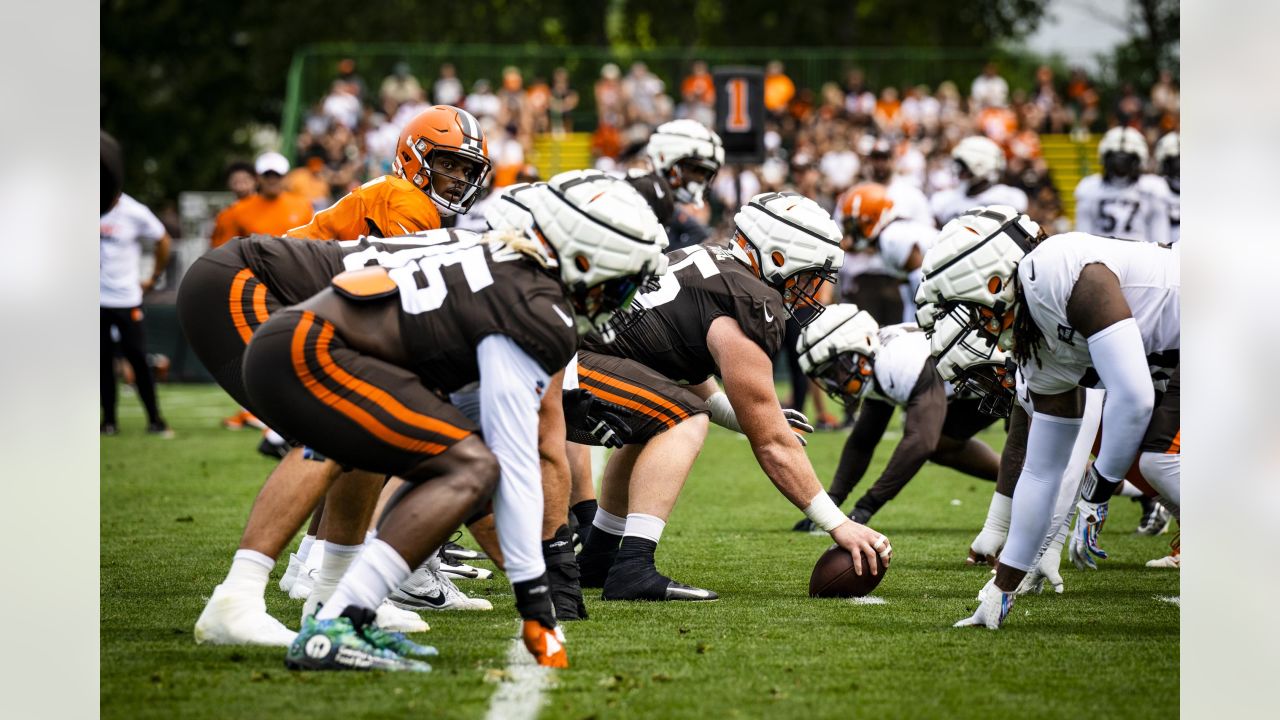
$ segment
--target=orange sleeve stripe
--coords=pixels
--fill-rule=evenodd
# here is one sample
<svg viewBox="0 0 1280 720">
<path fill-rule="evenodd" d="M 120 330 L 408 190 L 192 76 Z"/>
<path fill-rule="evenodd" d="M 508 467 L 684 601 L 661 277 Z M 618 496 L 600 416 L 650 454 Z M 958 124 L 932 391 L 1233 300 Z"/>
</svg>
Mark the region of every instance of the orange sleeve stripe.
<svg viewBox="0 0 1280 720">
<path fill-rule="evenodd" d="M 256 321 L 259 326 L 269 318 L 269 313 L 266 303 L 267 289 L 264 283 L 258 282 L 253 290 L 253 307 Z"/>
<path fill-rule="evenodd" d="M 645 389 L 597 371 L 592 371 L 579 364 L 579 374 L 584 375 L 596 381 L 636 395 L 653 403 L 659 408 L 667 411 L 680 420 L 688 419 L 688 413 L 665 399 Z"/>
<path fill-rule="evenodd" d="M 634 410 L 642 414 L 653 418 L 661 422 L 669 429 L 676 425 L 677 421 L 668 415 L 630 399 L 616 394 L 606 388 L 593 383 L 580 377 L 580 383 L 600 399 Z"/>
<path fill-rule="evenodd" d="M 412 452 L 438 455 L 448 450 L 445 446 L 409 437 L 388 428 L 363 409 L 340 397 L 321 384 L 310 371 L 306 359 L 306 338 L 314 322 L 314 313 L 305 312 L 294 333 L 291 344 L 291 357 L 295 372 L 308 390 L 319 400 L 358 424 L 379 439 L 395 447 Z"/>
<path fill-rule="evenodd" d="M 372 402 L 398 420 L 408 425 L 444 436 L 453 440 L 461 440 L 472 433 L 440 420 L 417 412 L 403 405 L 389 394 L 380 388 L 354 377 L 334 362 L 328 350 L 334 331 L 333 324 L 325 323 L 321 330 L 317 349 L 319 362 L 323 372 L 341 385 Z"/>
<path fill-rule="evenodd" d="M 250 278 L 254 277 L 250 269 L 244 268 L 235 275 L 230 288 L 229 305 L 234 326 L 245 344 L 249 343 L 253 333 L 245 317 L 243 303 L 243 294 L 245 285 Z"/>
</svg>

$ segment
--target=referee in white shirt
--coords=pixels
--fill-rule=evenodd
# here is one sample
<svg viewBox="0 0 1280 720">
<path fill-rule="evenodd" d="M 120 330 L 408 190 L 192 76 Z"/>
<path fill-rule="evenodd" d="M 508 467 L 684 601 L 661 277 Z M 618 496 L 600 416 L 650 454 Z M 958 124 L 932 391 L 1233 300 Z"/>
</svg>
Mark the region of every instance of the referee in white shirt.
<svg viewBox="0 0 1280 720">
<path fill-rule="evenodd" d="M 123 161 L 119 144 L 106 133 L 101 132 L 101 149 L 100 288 L 100 364 L 101 400 L 103 411 L 101 430 L 102 435 L 118 434 L 116 410 L 117 393 L 114 363 L 116 341 L 112 329 L 117 333 L 123 354 L 132 367 L 138 392 L 148 415 L 147 433 L 171 438 L 173 434 L 160 415 L 153 377 L 146 361 L 142 305 L 143 294 L 154 286 L 168 263 L 171 240 L 160 220 L 146 207 L 123 192 Z M 155 243 L 155 261 L 153 275 L 144 282 L 139 278 L 142 242 Z"/>
</svg>

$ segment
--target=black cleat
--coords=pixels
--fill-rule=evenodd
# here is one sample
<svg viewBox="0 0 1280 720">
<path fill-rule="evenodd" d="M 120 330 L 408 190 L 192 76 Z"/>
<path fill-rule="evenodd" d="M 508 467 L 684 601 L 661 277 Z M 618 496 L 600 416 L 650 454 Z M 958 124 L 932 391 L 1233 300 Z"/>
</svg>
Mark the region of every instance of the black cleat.
<svg viewBox="0 0 1280 720">
<path fill-rule="evenodd" d="M 610 551 L 596 552 L 588 552 L 584 547 L 584 551 L 577 556 L 577 562 L 580 573 L 580 583 L 582 587 L 599 588 L 603 587 L 616 558 L 618 551 L 616 547 Z"/>
<path fill-rule="evenodd" d="M 272 443 L 268 438 L 264 437 L 259 445 L 257 449 L 259 453 L 267 457 L 282 460 L 288 453 L 291 447 L 286 443 Z"/>
<path fill-rule="evenodd" d="M 649 563 L 634 561 L 616 564 L 610 572 L 604 587 L 602 597 L 606 600 L 683 601 L 712 601 L 718 599 L 718 595 L 712 591 L 680 583 L 662 575 Z"/>
<path fill-rule="evenodd" d="M 175 435 L 173 431 L 163 420 L 159 420 L 149 423 L 146 432 L 150 435 L 157 436 L 166 439 L 172 439 Z"/>
<path fill-rule="evenodd" d="M 477 560 L 490 560 L 489 556 L 484 552 L 467 548 L 453 541 L 448 541 L 442 546 L 441 553 L 443 559 L 447 559 L 456 565 L 463 564 Z"/>
<path fill-rule="evenodd" d="M 793 527 L 792 530 L 796 532 L 810 532 L 814 531 L 815 527 L 812 520 L 807 517 L 800 519 Z"/>
<path fill-rule="evenodd" d="M 118 426 L 114 423 L 102 423 L 100 427 L 100 434 L 104 436 L 115 436 L 119 434 Z"/>
</svg>

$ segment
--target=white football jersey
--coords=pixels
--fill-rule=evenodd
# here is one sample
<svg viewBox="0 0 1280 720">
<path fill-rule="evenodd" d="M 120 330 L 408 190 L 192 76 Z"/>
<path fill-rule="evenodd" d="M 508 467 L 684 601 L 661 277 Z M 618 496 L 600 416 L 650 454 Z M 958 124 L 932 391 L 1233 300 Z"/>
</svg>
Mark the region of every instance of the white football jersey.
<svg viewBox="0 0 1280 720">
<path fill-rule="evenodd" d="M 1176 189 L 1170 185 L 1169 180 L 1161 176 L 1158 183 L 1152 183 L 1152 187 L 1156 192 L 1158 198 L 1163 205 L 1163 212 L 1169 224 L 1169 235 L 1167 243 L 1177 243 L 1180 239 L 1180 188 Z"/>
<path fill-rule="evenodd" d="M 1022 190 L 1003 184 L 995 184 L 974 196 L 967 195 L 963 188 L 955 188 L 936 192 L 930 199 L 931 210 L 939 227 L 972 208 L 993 205 L 1004 205 L 1011 206 L 1019 212 L 1025 212 L 1028 204 L 1027 196 Z"/>
<path fill-rule="evenodd" d="M 907 178 L 901 175 L 894 175 L 887 187 L 887 198 L 892 201 L 894 214 L 902 218 L 928 225 L 933 227 L 935 221 L 928 200 L 922 191 Z"/>
<path fill-rule="evenodd" d="M 142 293 L 140 282 L 142 243 L 154 243 L 165 235 L 164 225 L 147 207 L 127 194 L 122 194 L 117 204 L 100 218 L 100 306 L 108 308 L 132 308 L 142 305 Z"/>
<path fill-rule="evenodd" d="M 938 235 L 938 231 L 930 225 L 901 219 L 890 222 L 884 227 L 877 239 L 878 250 L 887 274 L 906 280 L 909 274 L 905 267 L 913 249 L 919 247 L 922 255 L 932 247 Z"/>
<path fill-rule="evenodd" d="M 1041 242 L 1018 265 L 1018 275 L 1028 311 L 1043 335 L 1038 365 L 1033 357 L 1021 368 L 1031 391 L 1041 394 L 1055 394 L 1068 391 L 1077 386 L 1101 387 L 1089 353 L 1088 341 L 1070 325 L 1066 315 L 1067 304 L 1082 270 L 1087 264 L 1102 263 L 1118 277 L 1123 294 L 1140 331 L 1157 388 L 1162 389 L 1178 362 L 1180 343 L 1180 249 L 1146 243 L 1118 240 L 1077 232 L 1053 236 Z"/>
<path fill-rule="evenodd" d="M 879 332 L 880 348 L 876 354 L 873 371 L 874 383 L 868 394 L 873 398 L 887 402 L 899 407 L 905 407 L 916 384 L 926 361 L 930 356 L 930 343 L 926 334 L 913 322 L 882 327 Z M 951 397 L 953 391 L 950 384 L 945 383 L 947 398 Z"/>
<path fill-rule="evenodd" d="M 1075 229 L 1079 232 L 1123 239 L 1166 244 L 1170 242 L 1168 217 L 1163 200 L 1165 181 L 1158 176 L 1147 174 L 1141 175 L 1137 181 L 1123 184 L 1104 181 L 1099 173 L 1083 178 L 1075 189 L 1076 209 Z"/>
</svg>

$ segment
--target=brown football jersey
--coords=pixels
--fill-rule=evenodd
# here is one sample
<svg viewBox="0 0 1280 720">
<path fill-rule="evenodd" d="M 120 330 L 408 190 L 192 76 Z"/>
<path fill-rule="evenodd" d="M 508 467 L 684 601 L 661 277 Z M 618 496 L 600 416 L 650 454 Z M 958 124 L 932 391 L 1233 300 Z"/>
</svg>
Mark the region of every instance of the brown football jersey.
<svg viewBox="0 0 1280 720">
<path fill-rule="evenodd" d="M 720 373 L 707 346 L 707 334 L 712 322 L 723 315 L 734 318 L 748 338 L 756 342 L 770 358 L 781 348 L 785 334 L 786 316 L 780 295 L 733 257 L 725 243 L 713 241 L 668 253 L 669 268 L 656 289 L 644 292 L 636 300 L 646 310 L 610 344 L 594 334 L 585 338 L 583 347 L 596 352 L 635 360 L 675 381 L 697 383 Z"/>
<path fill-rule="evenodd" d="M 247 267 L 286 306 L 296 304 L 328 287 L 333 277 L 344 271 L 379 264 L 392 267 L 424 253 L 428 248 L 474 236 L 471 232 L 441 229 L 403 237 L 383 239 L 365 237 L 348 241 L 321 241 L 259 235 L 251 236 L 240 241 L 240 251 Z"/>
</svg>

